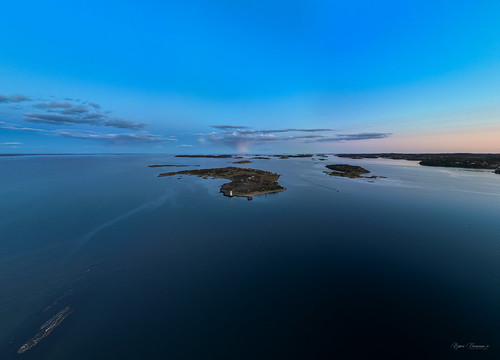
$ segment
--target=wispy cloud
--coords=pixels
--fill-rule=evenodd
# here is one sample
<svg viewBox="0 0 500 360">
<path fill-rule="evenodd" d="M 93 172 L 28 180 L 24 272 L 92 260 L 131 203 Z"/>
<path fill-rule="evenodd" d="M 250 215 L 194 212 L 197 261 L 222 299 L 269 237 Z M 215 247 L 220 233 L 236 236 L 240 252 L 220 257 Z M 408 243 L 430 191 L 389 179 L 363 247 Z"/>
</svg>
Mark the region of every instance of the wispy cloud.
<svg viewBox="0 0 500 360">
<path fill-rule="evenodd" d="M 241 134 L 270 134 L 275 133 L 298 132 L 324 132 L 333 131 L 333 129 L 327 129 L 323 128 L 315 129 L 293 128 L 275 129 L 252 129 L 247 126 L 223 125 L 213 125 L 210 127 L 220 130 L 229 131 L 227 132 L 235 131 Z"/>
<path fill-rule="evenodd" d="M 304 135 L 302 136 L 289 136 L 288 138 L 289 140 L 302 139 L 307 139 L 322 138 L 325 136 L 321 135 Z"/>
<path fill-rule="evenodd" d="M 199 140 L 202 144 L 208 143 L 232 147 L 239 152 L 247 152 L 252 145 L 260 144 L 279 141 L 288 141 L 300 139 L 313 139 L 323 137 L 323 135 L 316 134 L 306 135 L 300 135 L 278 136 L 274 134 L 293 133 L 297 134 L 304 133 L 331 132 L 334 129 L 316 128 L 307 129 L 303 128 L 264 129 L 253 129 L 246 126 L 224 125 L 213 125 L 211 127 L 222 131 L 216 132 L 212 132 L 205 134 L 198 134 Z"/>
<path fill-rule="evenodd" d="M 93 102 L 83 102 L 78 99 L 66 97 L 61 100 L 44 101 L 40 100 L 36 101 L 29 97 L 24 95 L 0 95 L 0 104 L 27 102 L 24 104 L 20 104 L 15 110 L 25 111 L 22 115 L 24 121 L 36 123 L 44 123 L 54 125 L 86 125 L 112 127 L 123 129 L 136 130 L 141 130 L 146 127 L 146 123 L 127 120 L 112 116 L 112 111 L 102 109 L 101 105 Z"/>
<path fill-rule="evenodd" d="M 82 105 L 75 105 L 67 102 L 63 103 L 55 102 L 45 103 L 34 105 L 39 109 L 46 109 L 47 113 L 23 113 L 25 121 L 41 123 L 70 125 L 73 124 L 84 124 L 98 126 L 104 126 L 135 130 L 142 130 L 147 124 L 143 122 L 136 122 L 122 119 L 111 116 L 109 112 L 99 112 L 95 110 L 100 108 L 99 104 L 93 104 L 92 108 Z M 99 106 L 97 108 L 93 105 Z"/>
<path fill-rule="evenodd" d="M 286 129 L 269 129 L 259 130 L 247 129 L 241 130 L 238 132 L 245 134 L 268 134 L 276 133 L 297 132 L 324 132 L 335 131 L 332 129 L 308 129 L 292 128 L 288 128 Z"/>
<path fill-rule="evenodd" d="M 70 116 L 66 115 L 46 113 L 25 113 L 23 115 L 25 120 L 31 122 L 37 123 L 60 124 L 90 124 L 97 125 L 98 122 L 97 119 L 91 119 L 75 117 Z"/>
<path fill-rule="evenodd" d="M 24 131 L 31 132 L 46 133 L 51 132 L 46 130 L 40 129 L 26 127 L 23 127 L 17 124 L 13 124 L 0 121 L 0 129 L 11 130 Z"/>
<path fill-rule="evenodd" d="M 245 126 L 241 126 L 227 125 L 213 125 L 210 127 L 223 130 L 229 130 L 242 129 L 246 129 L 249 127 Z"/>
<path fill-rule="evenodd" d="M 116 118 L 109 118 L 102 114 L 90 114 L 79 117 L 80 111 L 76 110 L 72 116 L 64 114 L 71 113 L 66 111 L 62 114 L 48 113 L 27 113 L 23 114 L 25 121 L 36 123 L 45 123 L 57 125 L 63 125 L 84 124 L 98 126 L 104 126 L 135 130 L 143 129 L 146 125 L 145 123 L 141 122 L 140 123 Z"/>
<path fill-rule="evenodd" d="M 345 134 L 335 133 L 335 129 L 323 128 L 294 128 L 272 129 L 254 129 L 244 126 L 222 125 L 215 125 L 211 127 L 220 130 L 204 134 L 197 134 L 199 141 L 203 144 L 211 144 L 228 146 L 233 148 L 240 152 L 247 152 L 251 146 L 265 143 L 285 141 L 302 141 L 304 143 L 319 143 L 379 139 L 385 138 L 391 136 L 391 133 L 367 133 Z M 285 137 L 284 133 L 291 133 Z"/>
<path fill-rule="evenodd" d="M 44 109 L 67 109 L 72 107 L 73 106 L 71 103 L 67 102 L 61 103 L 62 102 L 53 101 L 50 103 L 41 103 L 34 105 L 35 108 Z"/>
<path fill-rule="evenodd" d="M 18 103 L 27 101 L 31 101 L 32 99 L 24 95 L 18 94 L 8 96 L 0 94 L 0 103 Z"/>
<path fill-rule="evenodd" d="M 140 144 L 156 142 L 173 142 L 178 140 L 171 138 L 166 138 L 160 135 L 151 134 L 146 132 L 114 134 L 106 134 L 87 131 L 59 130 L 55 132 L 56 136 L 70 137 L 71 138 L 86 139 L 103 141 L 117 145 L 123 145 Z"/>
<path fill-rule="evenodd" d="M 353 141 L 366 140 L 377 139 L 381 139 L 389 137 L 393 135 L 392 133 L 359 133 L 355 134 L 337 134 L 333 137 L 326 137 L 314 140 L 307 141 L 307 143 L 318 142 L 334 142 Z"/>
<path fill-rule="evenodd" d="M 91 110 L 89 108 L 79 105 L 81 106 L 75 106 L 67 109 L 62 112 L 65 114 L 82 114 L 87 113 Z"/>
<path fill-rule="evenodd" d="M 0 145 L 9 146 L 19 146 L 24 144 L 20 142 L 3 142 L 5 143 L 0 143 Z"/>
<path fill-rule="evenodd" d="M 199 139 L 202 144 L 206 143 L 210 143 L 218 145 L 228 146 L 233 148 L 240 152 L 247 152 L 251 145 L 261 143 L 279 140 L 276 136 L 267 134 L 244 134 L 237 132 L 225 132 L 221 133 L 214 132 L 202 135 Z"/>
<path fill-rule="evenodd" d="M 49 130 L 25 127 L 15 124 L 0 122 L 0 129 L 16 131 L 36 132 L 44 135 L 64 137 L 101 141 L 107 143 L 117 145 L 128 145 L 143 144 L 159 142 L 175 142 L 179 140 L 171 137 L 166 137 L 162 135 L 154 134 L 144 131 L 133 133 L 102 133 L 90 131 L 84 131 L 69 129 Z"/>
<path fill-rule="evenodd" d="M 139 123 L 121 119 L 114 118 L 112 119 L 106 119 L 104 122 L 105 126 L 110 126 L 118 128 L 128 129 L 139 130 L 145 127 L 147 123 L 141 122 Z"/>
</svg>

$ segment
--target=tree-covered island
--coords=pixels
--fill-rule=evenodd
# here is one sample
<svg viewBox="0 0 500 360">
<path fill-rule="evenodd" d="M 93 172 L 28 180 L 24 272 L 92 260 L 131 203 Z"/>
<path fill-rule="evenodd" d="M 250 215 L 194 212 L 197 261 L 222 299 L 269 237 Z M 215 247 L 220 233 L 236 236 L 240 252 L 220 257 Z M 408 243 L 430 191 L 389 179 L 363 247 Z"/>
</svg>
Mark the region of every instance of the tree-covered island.
<svg viewBox="0 0 500 360">
<path fill-rule="evenodd" d="M 157 176 L 159 177 L 179 175 L 193 175 L 205 178 L 221 178 L 231 180 L 231 182 L 222 185 L 220 191 L 226 196 L 249 197 L 265 194 L 280 192 L 287 189 L 279 185 L 277 181 L 280 175 L 271 172 L 256 169 L 233 167 L 228 167 L 224 168 L 201 169 L 193 170 L 186 170 L 174 172 L 162 173 Z"/>
<path fill-rule="evenodd" d="M 326 165 L 325 167 L 333 171 L 329 172 L 326 172 L 328 175 L 341 177 L 356 178 L 364 178 L 373 179 L 378 177 L 376 176 L 371 176 L 367 177 L 362 175 L 370 173 L 370 171 L 360 166 L 357 166 L 345 164 L 333 164 L 331 165 Z"/>
</svg>

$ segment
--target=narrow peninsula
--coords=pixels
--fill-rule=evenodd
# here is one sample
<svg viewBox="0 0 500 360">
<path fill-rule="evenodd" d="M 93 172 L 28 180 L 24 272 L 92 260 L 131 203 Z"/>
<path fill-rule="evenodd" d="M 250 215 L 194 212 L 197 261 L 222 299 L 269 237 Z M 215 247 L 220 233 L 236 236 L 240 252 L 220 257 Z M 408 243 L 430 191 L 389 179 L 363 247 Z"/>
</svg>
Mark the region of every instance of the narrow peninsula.
<svg viewBox="0 0 500 360">
<path fill-rule="evenodd" d="M 254 196 L 265 194 L 280 192 L 287 189 L 279 185 L 277 181 L 280 175 L 270 172 L 256 169 L 232 167 L 218 168 L 191 170 L 186 170 L 174 172 L 163 173 L 158 175 L 159 177 L 179 175 L 193 175 L 205 178 L 221 178 L 231 180 L 231 182 L 222 185 L 220 191 L 226 196 L 246 197 L 250 199 Z"/>
</svg>

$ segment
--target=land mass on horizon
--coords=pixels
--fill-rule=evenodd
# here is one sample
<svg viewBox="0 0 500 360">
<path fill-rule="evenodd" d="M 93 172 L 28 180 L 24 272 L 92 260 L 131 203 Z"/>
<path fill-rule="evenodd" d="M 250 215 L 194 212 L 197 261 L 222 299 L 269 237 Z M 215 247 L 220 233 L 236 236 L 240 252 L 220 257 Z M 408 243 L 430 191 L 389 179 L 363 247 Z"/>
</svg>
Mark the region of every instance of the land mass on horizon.
<svg viewBox="0 0 500 360">
<path fill-rule="evenodd" d="M 345 158 L 358 159 L 383 158 L 399 160 L 419 161 L 419 165 L 426 166 L 448 167 L 482 169 L 495 169 L 495 173 L 500 174 L 500 154 L 485 154 L 463 153 L 445 153 L 423 154 L 389 153 L 361 153 L 359 154 L 336 154 L 337 157 Z"/>
</svg>

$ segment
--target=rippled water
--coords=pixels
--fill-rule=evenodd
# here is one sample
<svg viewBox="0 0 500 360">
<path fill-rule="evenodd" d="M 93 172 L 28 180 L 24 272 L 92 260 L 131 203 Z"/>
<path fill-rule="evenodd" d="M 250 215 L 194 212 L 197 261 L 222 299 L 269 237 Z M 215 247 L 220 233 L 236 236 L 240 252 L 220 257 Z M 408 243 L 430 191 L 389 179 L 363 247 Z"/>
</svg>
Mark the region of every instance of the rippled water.
<svg viewBox="0 0 500 360">
<path fill-rule="evenodd" d="M 248 200 L 223 197 L 218 189 L 226 180 L 206 180 L 191 176 L 156 178 L 166 168 L 147 168 L 148 164 L 199 164 L 203 167 L 226 167 L 231 159 L 181 159 L 170 156 L 120 156 L 51 156 L 0 158 L 0 359 L 120 359 L 161 358 L 178 359 L 401 358 L 498 358 L 500 354 L 500 252 L 498 219 L 500 214 L 500 176 L 489 172 L 423 167 L 404 161 L 337 159 L 331 155 L 328 161 L 313 161 L 309 158 L 260 160 L 242 166 L 274 171 L 281 174 L 279 182 L 289 190 Z M 34 348 L 19 356 L 15 351 L 39 330 L 40 325 L 67 305 L 75 311 Z M 370 181 L 325 176 L 324 164 L 339 163 L 360 164 L 383 178 Z M 488 350 L 453 349 L 451 345 L 472 343 L 490 345 Z"/>
</svg>

